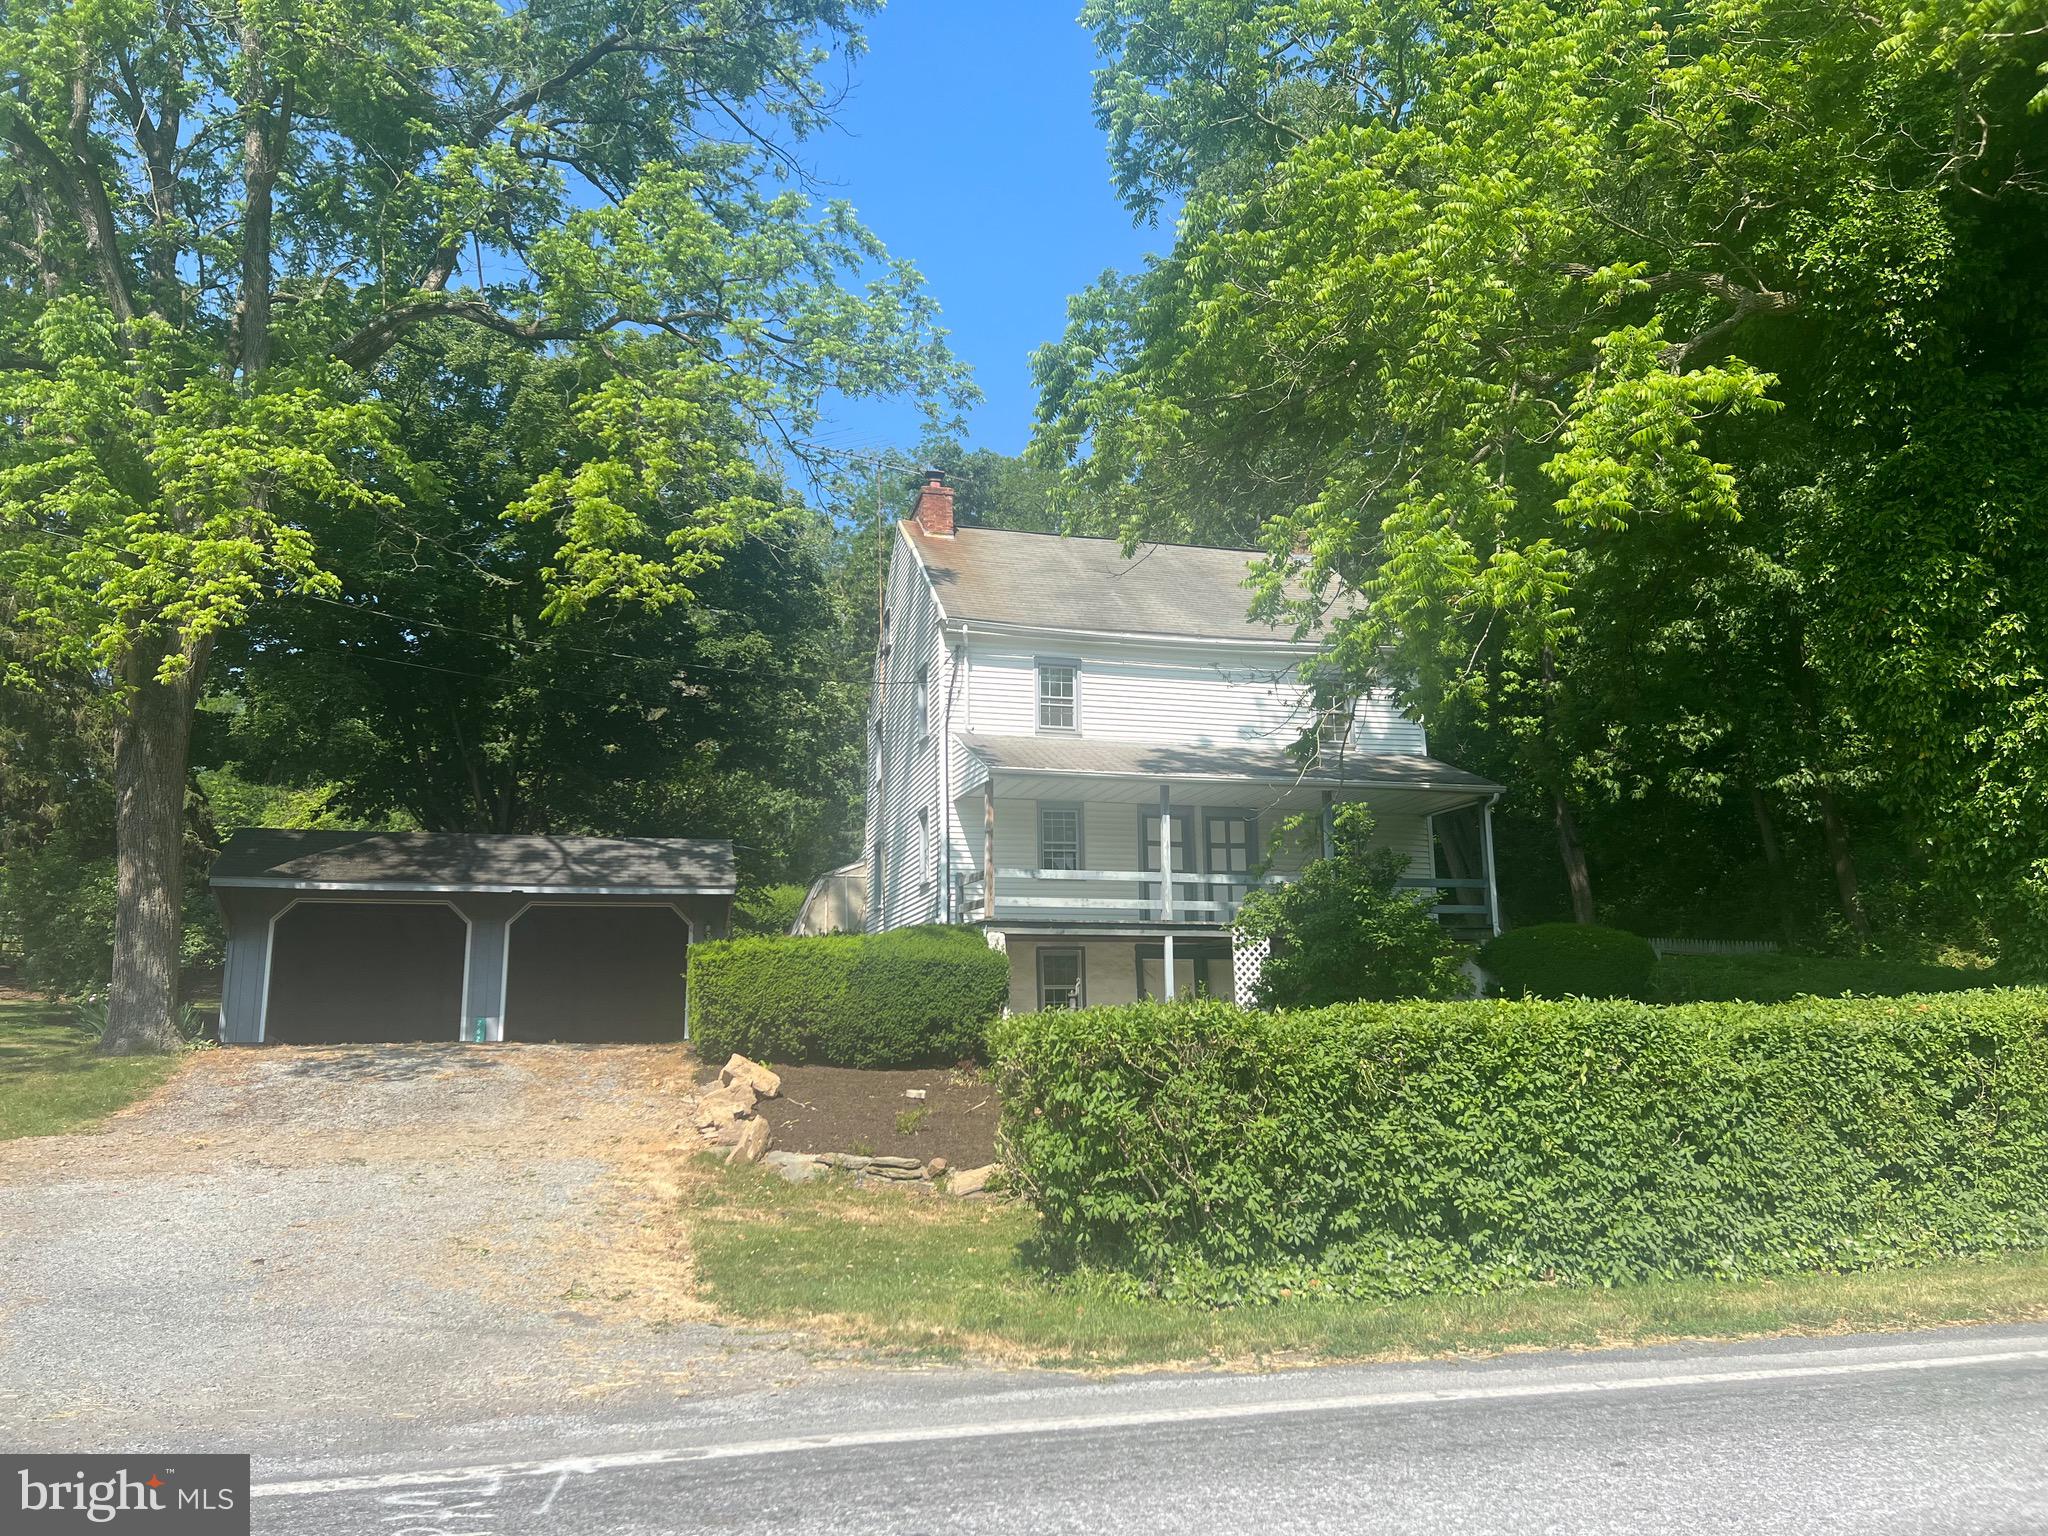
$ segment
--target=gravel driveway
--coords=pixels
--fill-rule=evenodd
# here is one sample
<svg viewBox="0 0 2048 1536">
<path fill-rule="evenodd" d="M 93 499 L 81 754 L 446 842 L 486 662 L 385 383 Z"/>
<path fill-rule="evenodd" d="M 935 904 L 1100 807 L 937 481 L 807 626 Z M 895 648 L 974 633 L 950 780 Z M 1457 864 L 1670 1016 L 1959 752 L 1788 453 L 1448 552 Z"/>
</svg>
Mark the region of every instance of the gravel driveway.
<svg viewBox="0 0 2048 1536">
<path fill-rule="evenodd" d="M 234 1049 L 197 1056 L 160 1092 L 92 1133 L 0 1143 L 0 1442 L 86 1449 L 376 1431 L 376 1427 L 554 1413 L 618 1394 L 670 1397 L 793 1377 L 806 1367 L 776 1341 L 712 1326 L 692 1299 L 674 1211 L 690 1063 L 673 1047 L 453 1046 Z"/>
</svg>

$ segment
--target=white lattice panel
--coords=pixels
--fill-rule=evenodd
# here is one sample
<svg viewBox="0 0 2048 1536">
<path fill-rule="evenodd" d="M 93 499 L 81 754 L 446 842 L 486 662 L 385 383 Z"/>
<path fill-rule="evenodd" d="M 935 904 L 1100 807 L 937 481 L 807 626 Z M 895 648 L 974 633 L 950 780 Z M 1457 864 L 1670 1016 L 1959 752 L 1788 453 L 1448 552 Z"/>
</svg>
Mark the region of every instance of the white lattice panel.
<svg viewBox="0 0 2048 1536">
<path fill-rule="evenodd" d="M 1233 939 L 1233 976 L 1235 988 L 1235 1001 L 1242 1007 L 1254 1007 L 1255 992 L 1271 945 L 1269 940 L 1246 941 Z"/>
</svg>

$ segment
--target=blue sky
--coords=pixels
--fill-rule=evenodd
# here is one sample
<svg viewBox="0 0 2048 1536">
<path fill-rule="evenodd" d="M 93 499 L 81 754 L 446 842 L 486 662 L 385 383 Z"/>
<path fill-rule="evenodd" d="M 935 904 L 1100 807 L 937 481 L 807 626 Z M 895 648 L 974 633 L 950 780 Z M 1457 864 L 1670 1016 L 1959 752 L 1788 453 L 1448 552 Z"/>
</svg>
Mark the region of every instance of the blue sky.
<svg viewBox="0 0 2048 1536">
<path fill-rule="evenodd" d="M 1081 0 L 892 0 L 868 28 L 870 52 L 856 64 L 840 128 L 801 147 L 800 153 L 824 180 L 820 193 L 847 198 L 895 254 L 915 261 L 943 309 L 955 351 L 972 365 L 985 399 L 968 423 L 970 445 L 1018 453 L 1028 440 L 1033 404 L 1028 352 L 1062 330 L 1065 299 L 1108 267 L 1129 268 L 1170 239 L 1170 229 L 1135 228 L 1113 196 L 1103 136 L 1091 117 L 1092 38 L 1073 20 Z M 904 406 L 846 401 L 821 435 L 834 446 L 912 448 L 917 437 L 917 414 Z"/>
</svg>

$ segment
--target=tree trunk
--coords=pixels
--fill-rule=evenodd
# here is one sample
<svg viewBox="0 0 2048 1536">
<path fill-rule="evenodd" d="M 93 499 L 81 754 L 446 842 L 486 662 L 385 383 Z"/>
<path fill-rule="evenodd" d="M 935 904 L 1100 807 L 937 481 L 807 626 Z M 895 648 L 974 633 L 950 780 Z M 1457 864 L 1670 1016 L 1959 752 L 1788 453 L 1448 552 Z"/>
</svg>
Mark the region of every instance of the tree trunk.
<svg viewBox="0 0 2048 1536">
<path fill-rule="evenodd" d="M 1818 798 L 1826 842 L 1836 881 L 1841 907 L 1853 930 L 1861 938 L 1867 938 L 1871 929 L 1860 902 L 1856 872 L 1847 832 L 1831 789 L 1824 784 L 1819 787 Z"/>
<path fill-rule="evenodd" d="M 1781 930 L 1789 941 L 1793 934 L 1794 923 L 1781 845 L 1766 795 L 1760 787 L 1752 786 L 1749 792 L 1751 806 L 1767 867 L 1767 875 Z"/>
<path fill-rule="evenodd" d="M 115 749 L 117 900 L 114 956 L 106 1030 L 99 1049 L 106 1055 L 138 1054 L 174 1049 L 179 1043 L 175 1014 L 181 950 L 183 814 L 195 681 L 191 676 L 165 685 L 144 671 L 117 730 Z"/>
<path fill-rule="evenodd" d="M 1552 795 L 1559 850 L 1570 892 L 1574 922 L 1591 925 L 1596 919 L 1589 872 L 1583 843 L 1567 800 L 1562 790 L 1553 790 Z"/>
</svg>

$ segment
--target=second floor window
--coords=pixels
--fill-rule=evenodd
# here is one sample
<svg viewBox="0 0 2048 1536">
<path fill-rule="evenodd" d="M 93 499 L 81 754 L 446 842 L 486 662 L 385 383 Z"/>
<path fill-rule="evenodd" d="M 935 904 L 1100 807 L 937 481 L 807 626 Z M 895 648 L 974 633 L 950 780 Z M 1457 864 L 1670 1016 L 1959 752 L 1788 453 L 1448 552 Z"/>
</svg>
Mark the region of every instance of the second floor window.
<svg viewBox="0 0 2048 1536">
<path fill-rule="evenodd" d="M 1040 834 L 1040 869 L 1077 870 L 1081 869 L 1081 811 L 1074 807 L 1041 806 L 1039 812 Z"/>
<path fill-rule="evenodd" d="M 1218 813 L 1209 815 L 1205 821 L 1207 863 L 1209 872 L 1219 874 L 1248 872 L 1251 866 L 1252 824 L 1249 816 Z"/>
<path fill-rule="evenodd" d="M 1351 730 L 1356 707 L 1355 700 L 1341 699 L 1323 708 L 1318 717 L 1317 743 L 1319 751 L 1326 753 L 1340 753 L 1346 746 Z"/>
<path fill-rule="evenodd" d="M 915 717 L 918 739 L 922 740 L 928 735 L 930 711 L 929 700 L 929 668 L 920 668 L 916 676 L 915 690 Z"/>
<path fill-rule="evenodd" d="M 1038 729 L 1045 732 L 1075 732 L 1078 728 L 1077 666 L 1071 663 L 1057 662 L 1040 662 L 1037 669 L 1038 687 Z"/>
</svg>

